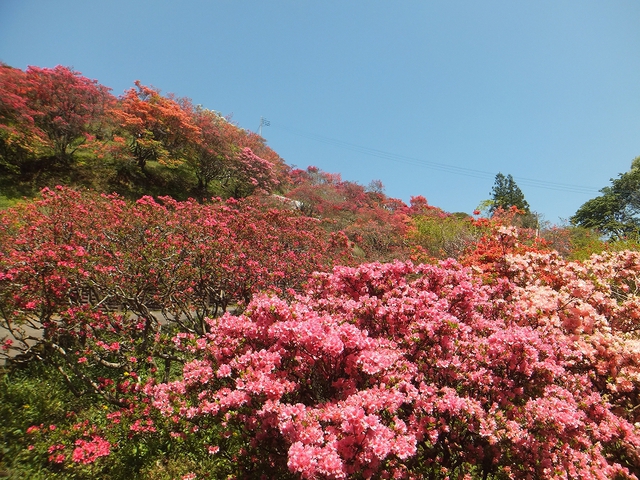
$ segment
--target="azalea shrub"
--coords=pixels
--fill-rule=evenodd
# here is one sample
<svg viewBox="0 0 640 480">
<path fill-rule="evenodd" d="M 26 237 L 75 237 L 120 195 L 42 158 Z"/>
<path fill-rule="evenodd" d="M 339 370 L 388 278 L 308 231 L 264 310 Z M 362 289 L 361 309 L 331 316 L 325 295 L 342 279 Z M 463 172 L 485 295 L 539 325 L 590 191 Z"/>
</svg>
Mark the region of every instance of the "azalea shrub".
<svg viewBox="0 0 640 480">
<path fill-rule="evenodd" d="M 88 79 L 72 69 L 59 65 L 53 68 L 29 66 L 25 72 L 0 63 L 0 91 L 2 100 L 0 104 L 0 165 L 15 173 L 23 167 L 26 159 L 35 154 L 51 166 L 61 162 L 68 166 L 75 155 L 83 151 L 96 155 L 100 154 L 102 146 L 98 138 L 104 135 L 108 124 L 108 111 L 115 105 L 116 99 L 110 93 L 110 89 L 93 80 Z"/>
<path fill-rule="evenodd" d="M 637 396 L 639 385 L 637 323 L 637 300 L 632 289 L 637 279 L 638 254 L 627 252 L 590 260 L 587 264 L 568 263 L 553 254 L 514 255 L 505 259 L 509 274 L 489 282 L 475 270 L 451 260 L 433 266 L 408 263 L 368 264 L 357 267 L 338 267 L 330 274 L 316 274 L 304 294 L 287 301 L 272 295 L 256 295 L 242 315 L 228 314 L 208 320 L 209 332 L 203 335 L 179 333 L 173 341 L 186 360 L 180 374 L 170 382 L 150 375 L 129 392 L 129 408 L 107 415 L 119 423 L 105 428 L 105 437 L 122 435 L 122 421 L 130 432 L 156 440 L 164 435 L 186 443 L 204 459 L 217 458 L 217 472 L 237 478 L 486 478 L 636 478 L 640 468 Z M 79 445 L 67 446 L 70 463 Z"/>
<path fill-rule="evenodd" d="M 23 436 L 28 457 L 53 476 L 125 478 L 123 471 L 145 478 L 279 478 L 306 479 L 376 478 L 438 479 L 533 478 L 637 479 L 640 475 L 640 301 L 638 295 L 640 252 L 605 252 L 583 261 L 568 261 L 516 227 L 487 225 L 478 244 L 459 261 L 448 259 L 432 265 L 403 262 L 339 266 L 345 240 L 312 229 L 317 223 L 296 224 L 297 213 L 230 201 L 205 205 L 146 198 L 133 205 L 113 197 L 86 197 L 64 190 L 45 192 L 42 202 L 25 208 L 22 215 L 3 216 L 1 297 L 4 328 L 41 328 L 42 339 L 23 337 L 21 344 L 4 344 L 57 369 L 75 391 L 96 398 L 91 407 L 52 424 L 36 417 Z M 78 288 L 92 288 L 89 302 L 80 302 Z M 315 244 L 305 235 L 316 231 Z M 116 312 L 104 307 L 119 304 Z"/>
<path fill-rule="evenodd" d="M 61 187 L 43 191 L 41 199 L 3 212 L 0 216 L 0 322 L 4 344 L 0 356 L 22 360 L 38 359 L 56 366 L 78 394 L 89 392 L 100 394 L 113 403 L 121 404 L 120 394 L 111 377 L 143 368 L 155 368 L 158 361 L 167 373 L 173 360 L 171 336 L 177 332 L 202 334 L 208 329 L 205 318 L 218 316 L 231 307 L 241 311 L 254 293 L 266 290 L 285 297 L 300 290 L 311 272 L 349 261 L 348 245 L 344 236 L 327 234 L 316 222 L 287 209 L 266 207 L 255 201 L 216 200 L 203 204 L 145 197 L 132 204 L 118 197 L 79 192 Z"/>
<path fill-rule="evenodd" d="M 637 299 L 628 286 L 637 280 L 638 254 L 625 253 L 594 259 L 587 265 L 566 263 L 554 254 L 521 255 L 506 259 L 513 274 L 488 283 L 471 269 L 450 260 L 436 266 L 405 263 L 369 264 L 354 268 L 336 268 L 332 274 L 317 274 L 306 293 L 289 302 L 273 296 L 256 296 L 243 315 L 210 319 L 211 331 L 202 337 L 177 336 L 175 341 L 192 356 L 178 380 L 158 383 L 150 379 L 142 390 L 175 433 L 206 436 L 220 426 L 242 438 L 221 436 L 210 448 L 231 455 L 239 478 L 263 474 L 316 478 L 634 478 L 640 472 L 638 407 L 639 367 L 637 328 Z"/>
<path fill-rule="evenodd" d="M 374 181 L 367 187 L 342 179 L 340 175 L 326 172 L 310 165 L 306 170 L 294 169 L 289 174 L 291 189 L 285 194 L 302 212 L 311 217 L 322 219 L 326 228 L 330 231 L 340 231 L 347 235 L 353 246 L 354 254 L 363 261 L 371 262 L 376 261 L 384 262 L 396 259 L 406 259 L 409 254 L 407 231 L 409 208 L 400 200 L 388 197 L 383 193 L 384 187 L 380 181 Z"/>
<path fill-rule="evenodd" d="M 145 194 L 168 195 L 185 200 L 193 196 L 203 200 L 213 195 L 244 197 L 257 193 L 270 192 L 288 182 L 289 168 L 261 136 L 241 128 L 228 117 L 192 104 L 191 100 L 162 92 L 137 81 L 119 97 L 112 96 L 110 89 L 70 68 L 59 65 L 53 68 L 28 67 L 25 71 L 0 63 L 0 164 L 2 192 L 7 198 L 0 197 L 0 205 L 33 196 L 43 187 L 59 184 L 80 185 L 104 192 L 117 191 L 135 200 Z"/>
</svg>

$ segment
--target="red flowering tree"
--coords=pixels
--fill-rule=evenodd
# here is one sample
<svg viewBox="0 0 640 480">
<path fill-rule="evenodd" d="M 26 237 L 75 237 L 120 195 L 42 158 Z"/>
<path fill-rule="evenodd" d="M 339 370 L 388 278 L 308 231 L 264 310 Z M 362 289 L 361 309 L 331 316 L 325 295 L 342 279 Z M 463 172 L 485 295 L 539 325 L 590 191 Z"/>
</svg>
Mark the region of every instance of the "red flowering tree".
<svg viewBox="0 0 640 480">
<path fill-rule="evenodd" d="M 2 64 L 0 71 L 0 144 L 8 159 L 12 159 L 13 164 L 24 162 L 25 157 L 49 154 L 59 162 L 68 163 L 79 149 L 89 149 L 95 151 L 101 148 L 101 143 L 96 141 L 107 121 L 106 113 L 111 107 L 115 100 L 107 88 L 66 67 L 44 68 L 30 66 L 25 73 Z"/>
<path fill-rule="evenodd" d="M 214 183 L 220 193 L 228 197 L 242 198 L 258 192 L 269 193 L 279 185 L 284 165 L 281 159 L 270 149 L 260 142 L 253 140 L 256 135 L 246 132 L 217 113 L 206 109 L 196 108 L 193 119 L 202 133 L 194 155 L 188 161 L 198 180 L 198 189 L 204 197 L 207 194 L 210 184 Z M 255 152 L 259 151 L 271 160 L 264 158 Z"/>
<path fill-rule="evenodd" d="M 408 258 L 408 251 L 406 238 L 408 219 L 406 215 L 409 210 L 401 201 L 387 197 L 383 192 L 383 185 L 379 182 L 372 182 L 371 188 L 366 188 L 356 183 L 342 180 L 339 174 L 331 174 L 320 170 L 316 167 L 310 166 L 305 170 L 295 169 L 290 174 L 290 182 L 293 188 L 286 193 L 287 197 L 295 201 L 301 211 L 307 215 L 324 220 L 326 228 L 335 231 L 343 231 L 353 244 L 355 253 L 367 261 L 388 261 L 397 258 Z"/>
<path fill-rule="evenodd" d="M 188 100 L 161 95 L 159 90 L 142 85 L 140 81 L 135 81 L 135 87 L 128 90 L 119 100 L 119 107 L 113 110 L 113 114 L 123 130 L 129 134 L 129 149 L 138 166 L 144 171 L 147 161 L 152 160 L 170 166 L 176 166 L 184 163 L 200 140 L 201 130 L 194 122 L 193 115 L 193 108 Z"/>
<path fill-rule="evenodd" d="M 234 198 L 242 198 L 257 192 L 268 193 L 275 189 L 280 183 L 278 179 L 274 164 L 269 161 L 258 156 L 249 147 L 245 147 L 236 153 L 235 157 L 228 167 L 226 176 L 221 183 L 224 189 Z"/>
<path fill-rule="evenodd" d="M 234 155 L 233 144 L 228 141 L 226 132 L 234 126 L 229 124 L 228 120 L 216 112 L 202 108 L 197 108 L 194 112 L 194 122 L 200 129 L 202 141 L 198 143 L 195 154 L 188 161 L 198 180 L 198 189 L 203 192 L 207 192 L 210 183 L 224 177 L 226 168 Z"/>
<path fill-rule="evenodd" d="M 42 146 L 42 140 L 44 133 L 35 124 L 33 116 L 35 112 L 27 105 L 27 97 L 28 85 L 26 75 L 22 70 L 16 69 L 0 63 L 0 166 L 13 173 L 17 173 L 21 164 L 31 155 L 35 154 Z"/>
<path fill-rule="evenodd" d="M 79 148 L 91 148 L 105 120 L 105 115 L 115 101 L 108 88 L 101 85 L 95 80 L 91 80 L 66 67 L 58 66 L 52 69 L 29 66 L 26 72 L 25 79 L 27 83 L 26 95 L 27 105 L 31 112 L 34 123 L 44 134 L 43 140 L 52 148 L 54 158 L 61 162 L 68 162 Z"/>
<path fill-rule="evenodd" d="M 483 218 L 478 218 L 472 221 L 471 225 L 475 233 L 477 241 L 469 244 L 461 253 L 460 262 L 466 265 L 473 265 L 478 269 L 486 271 L 488 277 L 494 278 L 504 265 L 505 258 L 509 255 L 522 254 L 529 252 L 549 252 L 553 250 L 547 240 L 538 234 L 537 230 L 528 228 L 522 228 L 514 225 L 515 219 L 522 214 L 515 206 L 507 211 L 500 209 L 496 210 L 491 219 Z"/>
</svg>

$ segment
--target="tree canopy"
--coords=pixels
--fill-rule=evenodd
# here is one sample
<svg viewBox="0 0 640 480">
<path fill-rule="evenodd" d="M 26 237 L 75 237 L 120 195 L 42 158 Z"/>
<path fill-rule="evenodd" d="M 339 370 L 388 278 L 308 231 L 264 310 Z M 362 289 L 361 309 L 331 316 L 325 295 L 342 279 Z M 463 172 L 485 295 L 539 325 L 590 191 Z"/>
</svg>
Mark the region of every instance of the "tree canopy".
<svg viewBox="0 0 640 480">
<path fill-rule="evenodd" d="M 225 117 L 192 104 L 191 100 L 170 94 L 164 95 L 158 89 L 146 86 L 138 81 L 120 97 L 114 97 L 107 88 L 67 67 L 44 68 L 30 67 L 25 71 L 0 63 L 0 168 L 6 175 L 0 179 L 0 188 L 6 191 L 11 189 L 13 198 L 31 197 L 41 188 L 64 184 L 78 185 L 106 192 L 117 192 L 129 198 L 138 198 L 144 194 L 167 195 L 182 199 L 194 197 L 202 200 L 214 196 L 241 198 L 256 192 L 269 193 L 287 181 L 289 168 L 260 136 L 240 128 Z"/>
<path fill-rule="evenodd" d="M 513 206 L 527 213 L 530 213 L 530 208 L 528 202 L 526 201 L 523 193 L 510 174 L 506 176 L 502 173 L 498 173 L 495 178 L 495 182 L 491 194 L 492 196 L 489 210 L 491 214 L 500 208 L 507 210 Z"/>
<path fill-rule="evenodd" d="M 632 162 L 630 170 L 625 173 L 619 174 L 618 178 L 611 179 L 611 186 L 605 187 L 601 190 L 601 195 L 584 203 L 570 220 L 574 225 L 597 230 L 603 234 L 614 239 L 622 239 L 631 236 L 637 236 L 640 231 L 640 157 L 636 157 Z"/>
</svg>

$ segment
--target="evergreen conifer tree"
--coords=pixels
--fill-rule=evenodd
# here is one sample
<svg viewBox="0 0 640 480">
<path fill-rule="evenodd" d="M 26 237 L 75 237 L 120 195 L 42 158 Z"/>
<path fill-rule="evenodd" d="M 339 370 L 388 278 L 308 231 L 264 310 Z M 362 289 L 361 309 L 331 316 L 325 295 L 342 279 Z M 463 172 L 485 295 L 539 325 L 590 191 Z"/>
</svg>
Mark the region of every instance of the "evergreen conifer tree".
<svg viewBox="0 0 640 480">
<path fill-rule="evenodd" d="M 489 211 L 492 214 L 499 208 L 506 210 L 513 206 L 515 206 L 526 213 L 530 213 L 530 208 L 528 202 L 526 201 L 523 193 L 510 174 L 506 176 L 499 172 L 496 176 L 494 185 L 491 194 L 492 196 Z"/>
</svg>

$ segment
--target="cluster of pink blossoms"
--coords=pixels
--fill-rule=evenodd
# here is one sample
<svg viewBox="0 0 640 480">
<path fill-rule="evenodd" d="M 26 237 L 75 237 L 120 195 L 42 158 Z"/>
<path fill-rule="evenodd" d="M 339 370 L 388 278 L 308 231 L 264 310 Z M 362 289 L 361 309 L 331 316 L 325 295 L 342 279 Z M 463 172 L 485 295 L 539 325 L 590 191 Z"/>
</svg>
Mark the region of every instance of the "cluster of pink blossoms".
<svg viewBox="0 0 640 480">
<path fill-rule="evenodd" d="M 584 264 L 568 263 L 551 254 L 531 254 L 505 258 L 504 276 L 491 278 L 449 260 L 438 265 L 370 264 L 355 268 L 337 267 L 332 274 L 317 274 L 306 293 L 289 302 L 270 296 L 256 296 L 242 316 L 225 315 L 209 321 L 209 332 L 199 339 L 184 338 L 177 344 L 194 358 L 184 366 L 183 380 L 145 386 L 153 406 L 169 418 L 182 418 L 199 426 L 201 431 L 220 426 L 243 434 L 251 462 L 244 471 L 289 471 L 308 479 L 386 476 L 390 478 L 456 478 L 471 474 L 548 478 L 636 478 L 640 470 L 640 440 L 636 404 L 639 385 L 636 336 L 619 317 L 637 306 L 632 292 L 623 288 L 636 280 L 640 258 L 624 260 L 625 253 Z M 234 448 L 222 438 L 221 450 Z"/>
<path fill-rule="evenodd" d="M 99 436 L 93 436 L 90 440 L 78 439 L 75 443 L 76 447 L 73 451 L 72 456 L 72 460 L 78 463 L 89 464 L 95 462 L 98 458 L 110 455 L 110 442 Z"/>
</svg>

